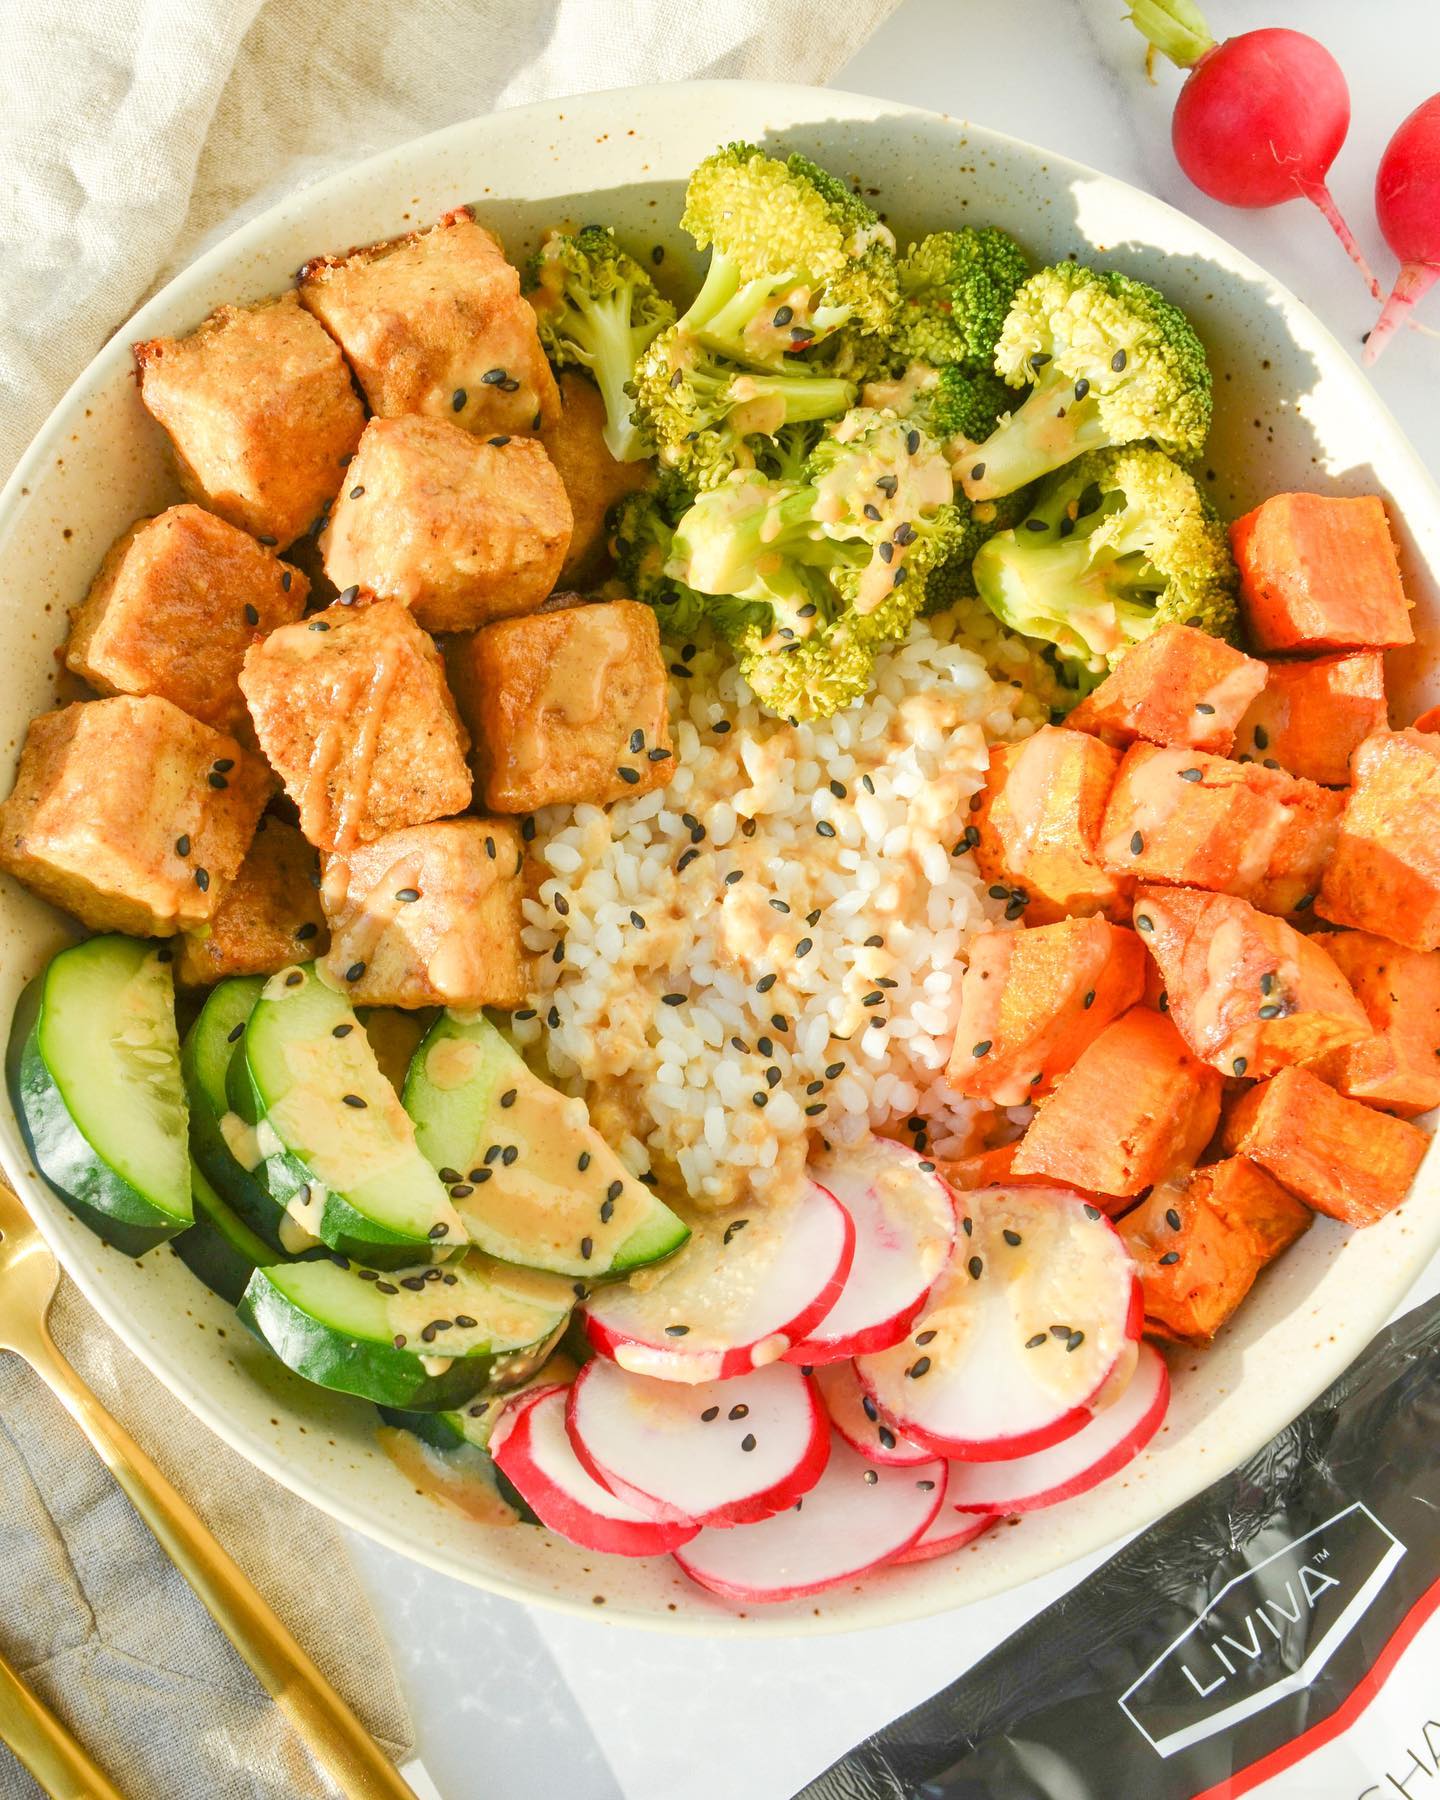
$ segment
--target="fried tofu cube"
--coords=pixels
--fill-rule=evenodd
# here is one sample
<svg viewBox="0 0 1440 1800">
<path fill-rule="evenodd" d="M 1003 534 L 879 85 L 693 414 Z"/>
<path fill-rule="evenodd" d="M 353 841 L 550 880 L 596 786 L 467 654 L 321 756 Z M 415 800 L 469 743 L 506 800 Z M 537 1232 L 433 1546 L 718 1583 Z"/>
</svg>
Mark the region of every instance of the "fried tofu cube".
<svg viewBox="0 0 1440 1800">
<path fill-rule="evenodd" d="M 593 590 L 610 570 L 607 516 L 617 500 L 647 484 L 653 475 L 648 461 L 619 462 L 612 456 L 603 435 L 606 418 L 604 402 L 595 384 L 577 370 L 563 370 L 558 377 L 560 408 L 556 419 L 545 427 L 541 440 L 565 487 L 573 517 L 573 531 L 557 584 L 565 589 Z"/>
<path fill-rule="evenodd" d="M 1237 755 L 1327 786 L 1345 786 L 1350 780 L 1350 758 L 1362 740 L 1388 724 L 1382 654 L 1376 650 L 1306 660 L 1268 663 L 1268 682 L 1242 718 L 1236 736 Z"/>
<path fill-rule="evenodd" d="M 1189 1049 L 1168 1017 L 1138 1005 L 1110 1024 L 1084 1051 L 1039 1107 L 1015 1154 L 1012 1165 L 1017 1175 L 1040 1175 L 1102 1196 L 1128 1196 L 1161 1182 L 1180 1168 L 1193 1166 L 1213 1134 L 1220 1110 L 1221 1077 Z"/>
<path fill-rule="evenodd" d="M 311 527 L 333 499 L 361 435 L 364 414 L 340 351 L 325 330 L 304 311 L 293 291 L 248 309 L 220 305 L 190 336 L 135 344 L 142 402 L 170 436 L 182 486 L 192 498 L 262 541 L 283 548 Z"/>
<path fill-rule="evenodd" d="M 435 226 L 335 257 L 315 258 L 299 272 L 299 298 L 341 345 L 375 415 L 386 418 L 415 414 L 447 419 L 481 435 L 538 433 L 558 418 L 560 397 L 540 344 L 535 316 L 497 239 L 477 224 L 468 206 L 446 214 Z"/>
<path fill-rule="evenodd" d="M 340 592 L 355 587 L 408 605 L 421 625 L 433 633 L 470 630 L 491 620 L 533 612 L 554 588 L 570 541 L 571 513 L 563 482 L 537 439 L 479 438 L 444 420 L 410 416 L 371 419 L 321 541 L 327 575 Z"/>
<path fill-rule="evenodd" d="M 1102 818 L 1120 760 L 1118 751 L 1085 733 L 1047 725 L 1017 744 L 992 748 L 988 773 L 974 823 L 981 836 L 974 853 L 980 872 L 989 883 L 1019 889 L 1027 924 L 1053 923 L 1070 915 L 1100 912 L 1121 918 L 1127 913 L 1130 884 L 1103 867 L 1096 853 Z"/>
<path fill-rule="evenodd" d="M 225 887 L 207 923 L 183 930 L 176 967 L 177 978 L 188 987 L 205 987 L 230 977 L 276 973 L 295 962 L 324 952 L 329 940 L 319 897 L 319 857 L 295 827 L 273 816 L 264 816 L 237 875 Z"/>
<path fill-rule="evenodd" d="M 1304 913 L 1313 903 L 1335 841 L 1343 797 L 1322 787 L 1255 764 L 1242 764 L 1198 752 L 1136 744 L 1125 755 L 1107 805 L 1099 840 L 1099 856 L 1105 867 L 1122 876 L 1234 894 L 1271 913 Z"/>
<path fill-rule="evenodd" d="M 1257 1164 L 1238 1156 L 1192 1171 L 1160 1186 L 1118 1223 L 1118 1230 L 1136 1264 L 1144 1298 L 1145 1328 L 1150 1335 L 1196 1345 L 1208 1344 L 1248 1294 L 1262 1268 L 1298 1239 L 1312 1222 L 1313 1214 Z"/>
<path fill-rule="evenodd" d="M 1408 602 L 1401 581 L 1398 560 L 1383 502 L 1378 496 L 1346 497 L 1299 493 L 1275 495 L 1231 526 L 1230 538 L 1241 581 L 1241 605 L 1255 646 L 1264 653 L 1394 647 L 1414 642 Z"/>
<path fill-rule="evenodd" d="M 349 848 L 402 828 L 462 812 L 470 801 L 471 783 L 465 756 L 468 741 L 446 684 L 439 651 L 403 605 L 393 600 L 347 606 L 338 603 L 320 614 L 279 629 L 247 652 L 240 681 L 261 747 L 297 807 L 304 837 L 321 849 Z"/>
<path fill-rule="evenodd" d="M 1351 760 L 1353 785 L 1345 801 L 1334 851 L 1326 869 L 1315 910 L 1329 922 L 1369 931 L 1424 952 L 1440 947 L 1440 735 L 1410 729 L 1399 732 L 1377 732 L 1359 745 Z"/>
<path fill-rule="evenodd" d="M 476 779 L 486 805 L 498 812 L 523 813 L 551 804 L 586 801 L 602 805 L 665 785 L 674 768 L 667 709 L 667 677 L 655 615 L 648 606 L 630 600 L 578 605 L 497 623 L 448 647 L 448 660 L 457 700 L 474 740 Z"/>
<path fill-rule="evenodd" d="M 1239 719 L 1265 685 L 1266 666 L 1212 635 L 1181 623 L 1166 624 L 1125 652 L 1113 671 L 1067 715 L 1068 727 L 1090 732 L 1123 748 L 1140 738 L 1159 745 L 1193 748 L 1228 756 Z"/>
<path fill-rule="evenodd" d="M 487 1005 L 511 1010 L 523 1004 L 529 985 L 529 960 L 522 946 L 522 901 L 525 891 L 523 843 L 514 821 L 473 817 L 416 825 L 325 860 L 322 894 L 332 933 L 330 950 L 320 966 L 325 980 L 356 1003 L 413 1008 L 441 1005 L 471 1010 Z"/>
<path fill-rule="evenodd" d="M 1259 1164 L 1312 1209 L 1355 1226 L 1370 1225 L 1400 1204 L 1406 1197 L 1430 1141 L 1426 1133 L 1413 1125 L 1339 1094 L 1307 1069 L 1292 1066 L 1250 1089 L 1226 1112 L 1220 1141 L 1226 1153 L 1246 1155 Z"/>
<path fill-rule="evenodd" d="M 95 930 L 164 937 L 210 919 L 245 857 L 274 783 L 262 763 L 231 738 L 192 718 L 164 698 L 122 696 L 73 704 L 39 716 L 30 722 L 13 791 L 0 808 L 0 868 Z"/>
<path fill-rule="evenodd" d="M 1362 931 L 1316 932 L 1310 941 L 1323 947 L 1344 973 L 1367 1016 L 1372 1036 L 1337 1050 L 1310 1065 L 1311 1070 L 1343 1094 L 1408 1118 L 1440 1105 L 1440 951 L 1419 952 Z"/>
<path fill-rule="evenodd" d="M 237 682 L 244 654 L 256 637 L 301 616 L 310 587 L 305 575 L 283 563 L 243 531 L 196 505 L 183 504 L 132 525 L 109 550 L 83 604 L 75 612 L 65 654 L 66 667 L 103 694 L 152 694 L 169 700 L 195 718 L 226 732 L 248 727 L 248 714 Z"/>
<path fill-rule="evenodd" d="M 1190 1048 L 1226 1076 L 1259 1078 L 1292 1063 L 1306 1062 L 1371 1035 L 1369 1020 L 1344 975 L 1323 947 L 1295 931 L 1285 920 L 1261 912 L 1238 897 L 1185 888 L 1145 887 L 1137 893 L 1134 923 L 1162 975 L 1169 1016 Z"/>
</svg>

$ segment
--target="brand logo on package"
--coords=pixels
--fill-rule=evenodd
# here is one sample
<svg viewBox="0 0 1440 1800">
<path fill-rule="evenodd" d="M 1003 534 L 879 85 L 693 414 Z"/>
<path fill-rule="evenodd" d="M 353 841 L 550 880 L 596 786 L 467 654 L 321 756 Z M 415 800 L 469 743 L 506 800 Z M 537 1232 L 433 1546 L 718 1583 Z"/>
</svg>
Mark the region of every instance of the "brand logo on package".
<svg viewBox="0 0 1440 1800">
<path fill-rule="evenodd" d="M 1313 1681 L 1370 1607 L 1406 1549 L 1367 1507 L 1357 1502 L 1297 1539 L 1281 1541 L 1264 1559 L 1230 1581 L 1189 1628 L 1168 1647 L 1120 1699 L 1122 1711 L 1162 1757 L 1168 1757 L 1255 1714 Z M 1265 1533 L 1251 1543 L 1252 1552 L 1266 1547 Z"/>
</svg>

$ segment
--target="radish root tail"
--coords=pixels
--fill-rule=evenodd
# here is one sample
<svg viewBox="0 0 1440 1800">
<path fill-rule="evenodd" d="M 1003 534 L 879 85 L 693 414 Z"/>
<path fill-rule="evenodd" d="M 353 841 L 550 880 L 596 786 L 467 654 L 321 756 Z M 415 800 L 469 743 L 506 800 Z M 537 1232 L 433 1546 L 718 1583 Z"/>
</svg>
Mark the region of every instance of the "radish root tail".
<svg viewBox="0 0 1440 1800">
<path fill-rule="evenodd" d="M 1322 183 L 1300 183 L 1301 191 L 1322 213 L 1350 258 L 1364 278 L 1373 298 L 1377 300 L 1383 299 L 1383 290 L 1368 264 L 1353 234 L 1334 201 L 1326 185 Z"/>
<path fill-rule="evenodd" d="M 1409 323 L 1409 312 L 1440 276 L 1440 265 L 1420 262 L 1411 262 L 1403 265 L 1394 287 L 1386 301 L 1378 322 L 1370 333 L 1364 348 L 1362 360 L 1366 366 L 1374 365 L 1393 333 L 1404 323 Z"/>
</svg>

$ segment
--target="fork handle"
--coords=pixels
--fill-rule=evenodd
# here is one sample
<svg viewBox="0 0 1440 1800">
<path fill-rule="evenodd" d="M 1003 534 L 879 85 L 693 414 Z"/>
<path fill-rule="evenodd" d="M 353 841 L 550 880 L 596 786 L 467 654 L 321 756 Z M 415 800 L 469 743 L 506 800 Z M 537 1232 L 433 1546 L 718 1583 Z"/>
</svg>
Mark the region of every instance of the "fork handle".
<svg viewBox="0 0 1440 1800">
<path fill-rule="evenodd" d="M 9 1661 L 0 1654 L 0 1737 L 51 1800 L 123 1800 L 123 1796 L 60 1720 L 30 1691 Z"/>
<path fill-rule="evenodd" d="M 189 1504 L 126 1430 L 110 1415 L 46 1334 L 30 1359 L 34 1368 L 78 1425 L 152 1533 L 315 1758 L 349 1800 L 415 1800 L 414 1793 L 295 1638 Z"/>
</svg>

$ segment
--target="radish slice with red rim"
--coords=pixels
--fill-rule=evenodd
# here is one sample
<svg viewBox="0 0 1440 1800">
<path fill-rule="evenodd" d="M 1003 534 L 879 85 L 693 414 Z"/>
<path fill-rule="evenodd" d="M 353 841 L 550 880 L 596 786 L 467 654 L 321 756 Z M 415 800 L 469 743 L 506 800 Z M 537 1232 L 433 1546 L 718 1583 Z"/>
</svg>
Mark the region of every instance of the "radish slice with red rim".
<svg viewBox="0 0 1440 1800">
<path fill-rule="evenodd" d="M 638 1507 L 613 1495 L 593 1479 L 577 1458 L 566 1431 L 567 1387 L 558 1385 L 533 1390 L 507 1409 L 495 1427 L 490 1446 L 495 1463 L 545 1527 L 584 1549 L 632 1557 L 661 1555 L 689 1542 L 699 1528 L 694 1524 L 656 1519 L 652 1509 Z"/>
<path fill-rule="evenodd" d="M 827 1364 L 815 1372 L 815 1380 L 832 1424 L 842 1437 L 866 1459 L 880 1466 L 907 1467 L 932 1460 L 934 1453 L 911 1442 L 865 1390 L 852 1362 Z"/>
<path fill-rule="evenodd" d="M 860 1145 L 823 1154 L 808 1165 L 813 1178 L 835 1196 L 851 1216 L 856 1232 L 852 1265 L 838 1299 L 807 1339 L 786 1352 L 787 1360 L 811 1366 L 886 1349 L 904 1337 L 949 1256 L 956 1232 L 956 1200 L 933 1162 L 902 1144 L 872 1137 Z"/>
<path fill-rule="evenodd" d="M 617 1284 L 595 1291 L 583 1307 L 584 1330 L 595 1349 L 631 1372 L 677 1382 L 696 1383 L 733 1377 L 775 1361 L 819 1324 L 839 1296 L 852 1262 L 855 1233 L 847 1211 L 826 1189 L 808 1180 L 794 1203 L 697 1220 L 688 1244 L 641 1286 Z"/>
<path fill-rule="evenodd" d="M 1078 1433 L 1046 1449 L 1013 1460 L 958 1465 L 952 1472 L 949 1500 L 960 1516 L 999 1516 L 1046 1508 L 1093 1488 L 1128 1464 L 1159 1431 L 1169 1404 L 1169 1377 L 1164 1358 L 1152 1345 L 1141 1345 L 1135 1372 L 1121 1396 L 1098 1413 Z"/>
<path fill-rule="evenodd" d="M 669 1521 L 731 1526 L 761 1520 L 790 1506 L 819 1480 L 829 1454 L 829 1428 L 809 1380 L 791 1366 L 778 1363 L 722 1383 L 683 1385 L 632 1374 L 600 1358 L 584 1367 L 571 1388 L 566 1428 L 579 1461 L 609 1491 L 639 1509 Z"/>
<path fill-rule="evenodd" d="M 674 1554 L 679 1565 L 695 1582 L 726 1598 L 743 1601 L 774 1602 L 801 1598 L 851 1580 L 898 1556 L 921 1537 L 941 1509 L 946 1483 L 945 1463 L 936 1460 L 912 1469 L 876 1468 L 837 1436 L 823 1477 L 797 1505 L 743 1530 L 705 1530 Z"/>
<path fill-rule="evenodd" d="M 947 1506 L 942 1509 L 920 1537 L 913 1544 L 890 1559 L 892 1566 L 930 1560 L 962 1549 L 982 1535 L 996 1522 L 992 1516 L 959 1516 Z M 952 1465 L 950 1471 L 952 1480 L 959 1473 L 960 1465 Z"/>
<path fill-rule="evenodd" d="M 1097 1208 L 1068 1189 L 1015 1186 L 978 1190 L 967 1197 L 954 1253 L 904 1343 L 855 1362 L 865 1389 L 913 1441 L 951 1459 L 981 1461 L 1013 1458 L 1041 1450 L 1083 1429 L 1097 1407 L 1117 1399 L 1134 1366 L 1142 1320 L 1140 1289 L 1131 1258 L 1109 1220 Z"/>
</svg>

